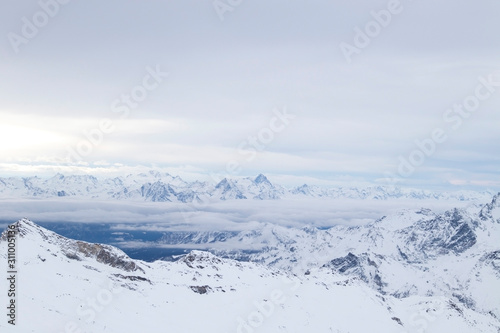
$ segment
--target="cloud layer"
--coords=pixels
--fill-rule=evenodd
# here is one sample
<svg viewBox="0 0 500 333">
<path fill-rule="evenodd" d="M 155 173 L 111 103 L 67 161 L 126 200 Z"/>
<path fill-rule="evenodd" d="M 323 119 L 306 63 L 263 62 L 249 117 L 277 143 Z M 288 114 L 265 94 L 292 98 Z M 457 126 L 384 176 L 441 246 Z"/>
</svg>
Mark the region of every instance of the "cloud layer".
<svg viewBox="0 0 500 333">
<path fill-rule="evenodd" d="M 253 201 L 232 201 L 212 203 L 205 205 L 195 205 L 168 203 L 128 203 L 98 201 L 60 200 L 0 200 L 0 208 L 2 212 L 2 222 L 11 223 L 25 217 L 37 222 L 74 222 L 97 223 L 119 223 L 123 229 L 125 224 L 136 230 L 141 228 L 145 230 L 170 231 L 238 231 L 252 229 L 255 225 L 263 223 L 300 228 L 307 225 L 323 228 L 339 225 L 364 225 L 388 214 L 404 209 L 418 209 L 424 207 L 440 212 L 457 207 L 464 207 L 471 202 L 424 200 L 391 200 L 387 201 L 371 200 L 328 200 L 316 199 Z"/>
</svg>

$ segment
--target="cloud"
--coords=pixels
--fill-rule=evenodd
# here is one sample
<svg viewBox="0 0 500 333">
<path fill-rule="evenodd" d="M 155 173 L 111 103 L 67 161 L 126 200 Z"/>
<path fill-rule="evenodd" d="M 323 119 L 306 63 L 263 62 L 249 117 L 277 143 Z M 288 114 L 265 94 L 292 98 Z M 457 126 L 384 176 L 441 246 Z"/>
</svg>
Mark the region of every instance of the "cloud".
<svg viewBox="0 0 500 333">
<path fill-rule="evenodd" d="M 363 225 L 390 213 L 403 209 L 416 209 L 427 207 L 439 212 L 456 207 L 464 207 L 471 202 L 424 200 L 391 200 L 387 201 L 367 200 L 337 200 L 315 199 L 255 201 L 249 200 L 220 202 L 196 206 L 173 203 L 118 202 L 68 200 L 60 200 L 0 200 L 0 208 L 2 212 L 2 221 L 11 223 L 25 217 L 37 222 L 56 222 L 113 223 L 121 229 L 161 231 L 233 231 L 250 230 L 257 225 L 266 223 L 288 227 L 301 227 L 311 225 L 320 228 L 326 228 L 336 225 Z"/>
</svg>

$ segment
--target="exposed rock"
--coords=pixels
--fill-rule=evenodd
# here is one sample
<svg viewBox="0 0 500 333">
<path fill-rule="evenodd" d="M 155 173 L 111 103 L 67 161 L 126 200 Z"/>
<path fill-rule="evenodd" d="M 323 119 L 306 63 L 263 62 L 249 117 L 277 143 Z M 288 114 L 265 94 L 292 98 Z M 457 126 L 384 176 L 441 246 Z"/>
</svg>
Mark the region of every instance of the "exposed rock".
<svg viewBox="0 0 500 333">
<path fill-rule="evenodd" d="M 129 258 L 125 255 L 121 255 L 116 253 L 116 249 L 108 245 L 96 244 L 92 244 L 80 241 L 76 241 L 78 252 L 82 254 L 87 257 L 91 257 L 95 258 L 98 262 L 106 264 L 112 267 L 119 268 L 129 272 L 139 270 L 143 272 L 145 271 L 137 265 L 136 265 L 134 261 Z"/>
<path fill-rule="evenodd" d="M 148 282 L 149 284 L 153 284 L 152 283 L 149 279 L 139 276 L 125 276 L 121 274 L 113 274 L 114 276 L 122 279 L 126 279 L 131 281 L 135 281 Z"/>
<path fill-rule="evenodd" d="M 212 290 L 210 286 L 204 285 L 206 286 L 191 286 L 190 289 L 196 293 L 202 294 L 206 294 Z"/>
</svg>

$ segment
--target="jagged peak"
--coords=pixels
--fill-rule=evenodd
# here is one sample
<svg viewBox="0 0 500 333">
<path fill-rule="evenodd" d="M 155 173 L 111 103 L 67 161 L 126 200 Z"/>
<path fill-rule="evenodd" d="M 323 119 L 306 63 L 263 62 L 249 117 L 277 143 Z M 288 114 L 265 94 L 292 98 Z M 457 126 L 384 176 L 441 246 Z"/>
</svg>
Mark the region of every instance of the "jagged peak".
<svg viewBox="0 0 500 333">
<path fill-rule="evenodd" d="M 32 221 L 27 218 L 23 218 L 12 224 L 10 224 L 14 226 L 17 233 L 20 237 L 26 237 L 27 235 L 34 234 L 40 235 L 44 240 L 46 240 L 52 237 L 60 236 L 51 231 L 48 230 L 38 225 Z M 2 240 L 5 240 L 6 234 L 8 230 L 5 230 L 2 234 Z"/>
<path fill-rule="evenodd" d="M 500 192 L 493 196 L 491 203 L 491 206 L 494 207 L 500 207 Z"/>
<path fill-rule="evenodd" d="M 271 184 L 271 183 L 265 175 L 261 174 L 260 174 L 255 178 L 254 182 L 258 184 L 265 183 Z"/>
<path fill-rule="evenodd" d="M 229 185 L 229 182 L 227 178 L 223 178 L 216 186 L 216 188 L 218 188 Z"/>
<path fill-rule="evenodd" d="M 493 196 L 492 201 L 484 205 L 479 214 L 479 217 L 483 220 L 491 219 L 495 219 L 496 218 L 492 215 L 495 210 L 495 208 L 500 208 L 500 191 L 499 193 Z M 497 215 L 497 222 L 500 223 L 500 217 L 499 219 Z"/>
</svg>

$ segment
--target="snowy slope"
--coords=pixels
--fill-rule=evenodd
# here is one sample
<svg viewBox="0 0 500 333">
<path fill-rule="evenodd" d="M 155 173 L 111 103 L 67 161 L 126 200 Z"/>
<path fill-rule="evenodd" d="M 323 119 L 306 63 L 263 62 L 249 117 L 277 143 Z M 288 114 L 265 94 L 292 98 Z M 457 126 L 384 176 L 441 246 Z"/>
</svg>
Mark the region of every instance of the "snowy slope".
<svg viewBox="0 0 500 333">
<path fill-rule="evenodd" d="M 354 227 L 338 226 L 325 230 L 319 230 L 313 227 L 305 227 L 301 229 L 287 228 L 266 223 L 254 230 L 237 233 L 221 232 L 186 234 L 180 239 L 171 234 L 162 240 L 163 245 L 196 244 L 220 256 L 248 260 L 301 275 L 324 270 L 361 281 L 374 290 L 397 299 L 408 299 L 414 297 L 442 296 L 453 301 L 456 305 L 493 318 L 500 318 L 500 226 L 500 193 L 487 204 L 483 206 L 474 206 L 464 209 L 453 209 L 442 214 L 436 214 L 426 208 L 416 211 L 407 210 L 380 219 L 367 225 Z"/>
<path fill-rule="evenodd" d="M 14 328 L 2 320 L 0 326 L 1 332 L 177 332 L 399 332 L 498 332 L 500 322 L 493 316 L 470 308 L 446 295 L 413 296 L 398 298 L 376 290 L 359 278 L 338 273 L 329 268 L 319 267 L 299 276 L 254 263 L 245 263 L 221 258 L 205 252 L 194 251 L 175 262 L 161 262 L 147 263 L 130 259 L 121 251 L 112 247 L 66 239 L 27 220 L 21 220 L 15 224 L 19 231 L 18 246 L 19 258 L 18 305 L 18 325 Z M 0 241 L 0 260 L 6 261 L 6 233 Z M 6 287 L 4 280 L 0 286 L 4 291 Z M 498 277 L 492 281 L 498 287 Z M 408 275 L 401 275 L 399 279 L 406 279 Z"/>
<path fill-rule="evenodd" d="M 484 204 L 451 210 L 438 214 L 428 209 L 406 210 L 385 216 L 364 226 L 337 226 L 323 230 L 312 227 L 288 228 L 269 223 L 257 224 L 253 230 L 167 233 L 156 246 L 198 245 L 213 252 L 194 251 L 173 262 L 145 262 L 131 259 L 122 251 L 109 245 L 93 244 L 65 238 L 24 219 L 15 224 L 19 232 L 18 246 L 18 324 L 14 329 L 6 320 L 0 321 L 0 332 L 246 332 L 500 332 L 500 193 Z M 154 174 L 144 174 L 140 181 L 135 178 L 107 180 L 118 186 L 138 186 L 145 181 L 152 185 L 161 182 L 168 187 L 181 186 L 181 180 L 172 178 L 169 185 Z M 245 194 L 258 195 L 260 187 L 270 189 L 266 178 L 226 181 L 229 187 L 245 183 Z M 72 186 L 83 194 L 88 189 L 99 189 L 99 180 L 89 177 L 79 186 Z M 0 261 L 7 263 L 7 244 L 5 232 L 0 240 Z M 59 176 L 59 181 L 72 183 L 77 179 Z M 0 290 L 7 290 L 7 280 L 1 279 Z M 0 298 L 1 303 L 6 301 L 5 291 Z"/>
<path fill-rule="evenodd" d="M 18 246 L 21 256 L 19 291 L 20 316 L 30 314 L 30 321 L 20 317 L 17 329 L 22 332 L 64 332 L 66 325 L 74 325 L 83 332 L 133 332 L 163 332 L 166 328 L 173 332 L 235 332 L 247 330 L 249 317 L 261 307 L 262 314 L 252 322 L 254 326 L 261 321 L 262 331 L 269 332 L 283 331 L 291 332 L 309 328 L 327 332 L 336 319 L 329 311 L 335 310 L 335 299 L 340 297 L 355 301 L 366 297 L 370 290 L 358 285 L 340 288 L 331 294 L 331 301 L 325 297 L 326 286 L 308 282 L 307 287 L 302 287 L 298 278 L 257 265 L 221 259 L 207 253 L 195 251 L 174 263 L 159 262 L 151 263 L 135 262 L 123 257 L 121 250 L 106 248 L 106 255 L 94 256 L 86 250 L 97 246 L 65 239 L 24 219 L 18 223 L 21 236 Z M 380 306 L 375 294 L 365 301 L 367 316 L 381 315 L 383 326 L 397 332 L 397 325 L 391 320 L 389 311 Z M 306 309 L 321 294 L 325 299 L 324 305 L 333 305 L 330 309 Z M 128 263 L 134 263 L 134 267 L 113 265 L 114 260 L 99 260 L 103 257 L 119 258 Z M 298 294 L 304 302 L 298 303 L 294 298 Z M 0 322 L 2 329 L 6 328 L 6 323 Z M 354 302 L 349 309 L 355 310 Z M 311 320 L 315 317 L 323 320 Z"/>
</svg>

